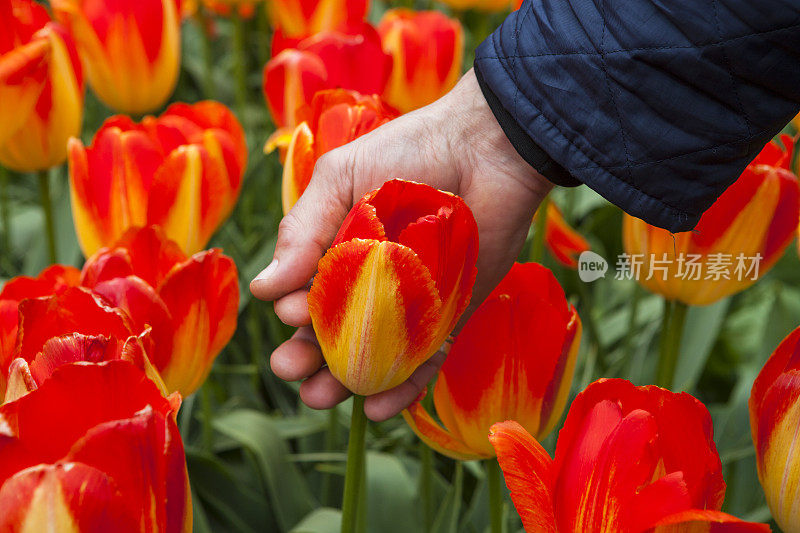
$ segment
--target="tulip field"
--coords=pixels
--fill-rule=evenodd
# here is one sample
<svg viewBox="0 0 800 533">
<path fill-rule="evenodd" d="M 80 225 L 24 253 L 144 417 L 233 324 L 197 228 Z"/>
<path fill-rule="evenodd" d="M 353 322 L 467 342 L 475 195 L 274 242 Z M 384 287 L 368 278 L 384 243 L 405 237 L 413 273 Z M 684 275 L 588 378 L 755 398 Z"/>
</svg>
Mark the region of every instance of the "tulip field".
<svg viewBox="0 0 800 533">
<path fill-rule="evenodd" d="M 303 278 L 309 317 L 299 332 L 281 321 L 272 302 L 254 298 L 249 286 L 273 259 L 284 215 L 302 198 L 321 156 L 444 96 L 472 66 L 474 50 L 519 4 L 509 0 L 114 0 L 0 0 L 0 533 L 121 532 L 427 533 L 800 532 L 800 262 L 797 238 L 800 208 L 795 125 L 789 123 L 706 213 L 693 232 L 673 234 L 626 214 L 586 186 L 552 189 L 534 215 L 517 263 L 468 319 L 462 317 L 470 302 L 483 234 L 468 200 L 425 184 L 427 176 L 385 176 L 385 183 L 353 204 L 336 237 L 325 243 L 313 279 Z M 301 400 L 301 380 L 283 381 L 269 355 L 290 338 L 319 354 L 321 372 L 354 393 L 333 409 L 312 409 Z M 403 412 L 379 423 L 366 418 L 364 398 L 413 384 L 420 368 L 445 360 L 434 379 Z"/>
</svg>

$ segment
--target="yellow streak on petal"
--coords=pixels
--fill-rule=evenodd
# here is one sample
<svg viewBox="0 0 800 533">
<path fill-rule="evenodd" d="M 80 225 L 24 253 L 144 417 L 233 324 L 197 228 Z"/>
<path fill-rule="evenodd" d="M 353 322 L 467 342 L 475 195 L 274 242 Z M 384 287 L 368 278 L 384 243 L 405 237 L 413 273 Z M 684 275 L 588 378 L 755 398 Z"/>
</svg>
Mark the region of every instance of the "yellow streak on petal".
<svg viewBox="0 0 800 533">
<path fill-rule="evenodd" d="M 762 483 L 768 504 L 775 520 L 786 533 L 800 533 L 800 402 L 794 404 L 786 413 L 783 419 L 776 425 L 770 440 L 769 446 L 763 458 L 762 475 Z"/>
<path fill-rule="evenodd" d="M 79 533 L 80 531 L 67 505 L 57 475 L 44 475 L 41 483 L 34 491 L 26 514 L 20 529 L 20 533 Z"/>
<path fill-rule="evenodd" d="M 171 157 L 184 157 L 185 161 L 183 175 L 179 184 L 173 207 L 163 225 L 165 233 L 173 240 L 178 243 L 187 254 L 194 253 L 202 249 L 205 244 L 201 239 L 200 232 L 202 222 L 200 201 L 203 166 L 201 155 L 197 146 L 193 145 L 184 145 L 177 148 Z"/>
</svg>

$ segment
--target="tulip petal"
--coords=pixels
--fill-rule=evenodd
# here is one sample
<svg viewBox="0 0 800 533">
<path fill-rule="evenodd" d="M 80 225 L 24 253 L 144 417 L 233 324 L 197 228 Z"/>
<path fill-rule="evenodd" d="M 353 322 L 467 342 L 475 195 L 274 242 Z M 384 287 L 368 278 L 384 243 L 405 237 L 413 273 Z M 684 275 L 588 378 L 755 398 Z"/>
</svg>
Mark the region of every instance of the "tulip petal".
<svg viewBox="0 0 800 533">
<path fill-rule="evenodd" d="M 159 294 L 171 313 L 174 336 L 172 353 L 167 361 L 159 360 L 156 364 L 169 390 L 178 390 L 185 397 L 196 390 L 205 379 L 215 358 L 232 337 L 236 327 L 239 299 L 238 273 L 235 264 L 217 249 L 196 254 L 188 260 L 175 267 L 158 289 Z"/>
<path fill-rule="evenodd" d="M 282 204 L 284 215 L 288 213 L 303 193 L 311 180 L 316 159 L 314 145 L 314 137 L 307 123 L 303 121 L 294 131 L 286 153 L 286 160 L 283 168 L 282 181 Z"/>
<path fill-rule="evenodd" d="M 710 510 L 689 510 L 664 518 L 654 525 L 654 533 L 702 533 L 706 532 L 715 533 L 767 533 L 771 531 L 770 527 L 766 524 L 747 522 L 722 512 Z"/>
<path fill-rule="evenodd" d="M 476 453 L 457 437 L 437 423 L 417 400 L 402 412 L 403 417 L 414 432 L 424 443 L 439 453 L 456 460 L 468 461 L 487 458 L 488 456 Z"/>
<path fill-rule="evenodd" d="M 88 335 L 105 335 L 125 339 L 136 333 L 130 320 L 120 309 L 110 307 L 103 302 L 100 297 L 82 288 L 69 288 L 63 293 L 45 298 L 25 300 L 20 305 L 20 339 L 17 355 L 31 362 L 49 339 L 66 334 L 81 333 Z"/>
<path fill-rule="evenodd" d="M 514 504 L 522 519 L 526 532 L 556 533 L 559 529 L 556 525 L 553 498 L 554 471 L 552 459 L 537 441 L 518 424 L 512 420 L 493 425 L 489 434 L 489 439 L 494 447 Z"/>
<path fill-rule="evenodd" d="M 173 417 L 156 412 L 148 406 L 131 418 L 102 423 L 89 430 L 72 448 L 67 456 L 68 460 L 87 464 L 109 474 L 122 494 L 126 496 L 126 505 L 132 513 L 140 516 L 139 530 L 147 532 L 179 532 L 191 531 L 191 499 L 182 442 Z"/>
<path fill-rule="evenodd" d="M 309 309 L 317 336 L 330 369 L 337 379 L 356 394 L 367 395 L 390 389 L 407 379 L 416 368 L 431 356 L 450 332 L 439 321 L 441 302 L 428 271 L 413 251 L 394 242 L 354 239 L 330 249 L 319 263 L 317 276 L 308 296 Z"/>
<path fill-rule="evenodd" d="M 36 389 L 37 384 L 26 361 L 20 357 L 12 361 L 8 371 L 8 379 L 3 403 L 13 401 Z"/>
<path fill-rule="evenodd" d="M 112 479 L 100 470 L 80 463 L 63 462 L 52 465 L 41 465 L 22 470 L 6 481 L 0 489 L 0 530 L 24 533 L 36 533 L 46 531 L 78 531 L 88 533 L 100 533 L 111 530 L 122 533 L 139 531 L 136 520 L 124 507 L 124 500 Z"/>
<path fill-rule="evenodd" d="M 558 262 L 567 267 L 575 269 L 578 265 L 578 257 L 581 252 L 589 250 L 590 247 L 586 239 L 566 222 L 557 206 L 552 201 L 547 203 L 545 234 L 545 241 L 549 249 Z"/>
</svg>

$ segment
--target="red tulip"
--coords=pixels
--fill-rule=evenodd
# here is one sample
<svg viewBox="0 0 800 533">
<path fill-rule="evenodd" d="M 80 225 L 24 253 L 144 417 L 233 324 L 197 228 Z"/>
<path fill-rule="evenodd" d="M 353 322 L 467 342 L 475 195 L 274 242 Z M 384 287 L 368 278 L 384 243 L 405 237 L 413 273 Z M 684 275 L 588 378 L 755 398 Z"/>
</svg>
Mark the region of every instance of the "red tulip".
<svg viewBox="0 0 800 533">
<path fill-rule="evenodd" d="M 112 247 L 102 249 L 87 261 L 82 274 L 82 284 L 91 288 L 108 302 L 124 310 L 131 320 L 135 331 L 148 326 L 152 328 L 153 347 L 147 350 L 151 361 L 161 375 L 169 391 L 178 391 L 184 396 L 191 394 L 204 382 L 215 358 L 232 337 L 236 327 L 239 297 L 238 276 L 235 264 L 217 248 L 187 257 L 174 242 L 168 240 L 159 228 L 132 228 Z"/>
<path fill-rule="evenodd" d="M 387 10 L 378 27 L 384 50 L 395 58 L 390 81 L 383 96 L 387 102 L 402 112 L 408 112 L 431 103 L 449 91 L 457 83 L 462 71 L 464 41 L 463 30 L 458 20 L 449 18 L 439 11 L 416 11 L 404 8 Z"/>
<path fill-rule="evenodd" d="M 353 90 L 366 95 L 383 94 L 392 66 L 392 58 L 383 52 L 379 36 L 373 27 L 365 23 L 358 28 L 359 33 L 349 34 L 332 31 L 322 32 L 302 40 L 293 48 L 284 48 L 279 44 L 273 43 L 273 58 L 265 65 L 263 88 L 266 101 L 275 124 L 280 128 L 293 128 L 300 122 L 295 114 L 305 106 L 310 106 L 315 93 L 320 90 L 338 88 Z"/>
<path fill-rule="evenodd" d="M 515 421 L 493 425 L 489 438 L 494 446 L 514 502 L 527 532 L 567 532 L 616 531 L 633 533 L 665 530 L 666 526 L 681 527 L 680 531 L 769 531 L 768 525 L 746 523 L 720 511 L 725 493 L 720 461 L 713 439 L 712 421 L 706 407 L 687 393 L 676 394 L 653 386 L 637 387 L 624 380 L 601 380 L 592 384 L 574 400 L 559 436 L 554 459 Z"/>
<path fill-rule="evenodd" d="M 75 38 L 93 90 L 106 105 L 122 113 L 140 114 L 152 111 L 163 105 L 172 93 L 176 85 L 180 68 L 180 20 L 179 3 L 174 0 L 116 0 L 100 2 L 96 0 L 54 0 L 50 3 L 58 19 L 67 26 Z"/>
<path fill-rule="evenodd" d="M 546 437 L 560 418 L 567 400 L 581 337 L 581 322 L 574 308 L 567 303 L 563 290 L 549 270 L 536 263 L 521 264 L 517 263 L 471 317 L 457 337 L 440 372 L 435 386 L 433 399 L 437 414 L 444 427 L 435 421 L 420 403 L 416 402 L 403 413 L 405 419 L 421 439 L 439 452 L 454 458 L 466 460 L 493 457 L 495 453 L 487 437 L 490 427 L 496 422 L 511 419 L 517 420 L 540 440 Z"/>
<path fill-rule="evenodd" d="M 128 361 L 116 360 L 98 364 L 68 364 L 59 368 L 33 392 L 0 407 L 0 531 L 166 532 L 190 532 L 192 524 L 191 499 L 182 442 L 174 418 L 181 400 L 176 396 L 165 399 L 157 388 L 141 371 Z"/>
<path fill-rule="evenodd" d="M 369 8 L 369 0 L 270 0 L 267 5 L 272 23 L 276 33 L 288 38 L 301 38 L 325 31 L 344 30 L 357 26 L 364 20 Z"/>
<path fill-rule="evenodd" d="M 17 171 L 29 171 L 44 170 L 62 163 L 66 157 L 66 140 L 80 133 L 83 113 L 83 77 L 74 42 L 61 25 L 51 21 L 44 6 L 30 0 L 5 0 L 0 3 L 0 163 Z"/>
<path fill-rule="evenodd" d="M 755 447 L 759 478 L 774 519 L 785 533 L 797 533 L 800 529 L 800 514 L 797 503 L 800 492 L 800 460 L 798 460 L 796 447 L 797 429 L 800 424 L 800 327 L 784 339 L 769 359 L 754 382 L 749 402 L 751 431 Z"/>
<path fill-rule="evenodd" d="M 297 115 L 303 120 L 295 129 L 288 147 L 283 169 L 282 197 L 284 214 L 288 212 L 305 190 L 311 179 L 315 164 L 321 155 L 347 143 L 373 130 L 397 116 L 397 112 L 386 106 L 378 96 L 363 96 L 358 93 L 341 89 L 317 91 L 310 107 L 301 109 Z"/>
<path fill-rule="evenodd" d="M 331 248 L 321 260 L 308 297 L 310 315 L 325 359 L 334 377 L 356 394 L 368 395 L 392 388 L 407 379 L 416 368 L 433 355 L 450 333 L 469 302 L 475 277 L 478 246 L 477 226 L 467 205 L 458 197 L 423 184 L 393 179 L 366 195 L 353 207 L 339 231 Z"/>
<path fill-rule="evenodd" d="M 638 254 L 641 265 L 639 280 L 646 288 L 665 297 L 691 305 L 706 305 L 747 288 L 770 269 L 782 255 L 794 237 L 800 217 L 800 190 L 797 177 L 790 171 L 794 142 L 788 135 L 781 136 L 784 150 L 774 142 L 768 144 L 742 174 L 704 214 L 693 231 L 673 235 L 665 230 L 651 226 L 626 214 L 623 226 L 623 240 L 625 251 L 632 257 Z"/>
<path fill-rule="evenodd" d="M 108 119 L 97 133 L 91 146 L 86 149 L 78 139 L 70 140 L 69 153 L 71 194 L 74 221 L 83 252 L 87 257 L 103 247 L 113 244 L 129 227 L 156 224 L 162 227 L 170 239 L 174 240 L 189 254 L 203 249 L 214 232 L 232 211 L 240 192 L 247 159 L 247 150 L 243 130 L 230 110 L 217 102 L 205 101 L 193 105 L 175 104 L 159 117 L 147 117 L 137 124 L 127 117 L 118 116 Z"/>
</svg>

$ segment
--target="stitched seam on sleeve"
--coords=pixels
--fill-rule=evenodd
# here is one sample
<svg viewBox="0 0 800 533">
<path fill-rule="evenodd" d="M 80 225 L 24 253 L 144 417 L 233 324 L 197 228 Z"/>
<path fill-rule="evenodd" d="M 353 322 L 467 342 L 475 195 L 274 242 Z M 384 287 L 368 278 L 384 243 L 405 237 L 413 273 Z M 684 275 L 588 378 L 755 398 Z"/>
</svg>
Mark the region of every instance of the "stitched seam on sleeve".
<svg viewBox="0 0 800 533">
<path fill-rule="evenodd" d="M 629 165 L 631 161 L 631 158 L 620 112 L 613 91 L 610 77 L 608 73 L 606 60 L 604 52 L 606 31 L 605 4 L 607 0 L 600 0 L 601 4 L 602 31 L 599 54 L 600 56 L 600 64 L 604 77 L 607 91 L 609 96 L 619 125 L 619 129 L 625 154 L 625 167 L 627 171 L 628 178 L 628 182 L 633 182 L 632 172 Z"/>
<path fill-rule="evenodd" d="M 743 119 L 748 138 L 751 136 L 751 124 L 743 105 L 740 96 L 737 83 L 733 74 L 728 54 L 724 46 L 721 49 L 722 58 L 731 83 L 731 87 L 739 110 L 739 116 Z M 719 18 L 717 0 L 711 0 L 718 40 L 723 42 L 721 27 Z"/>
<path fill-rule="evenodd" d="M 514 38 L 515 42 L 514 57 L 510 65 L 510 69 L 515 87 L 515 91 L 513 99 L 513 116 L 517 117 L 517 104 L 520 91 L 519 82 L 515 67 L 519 49 L 519 36 L 522 24 L 523 24 L 532 11 L 533 2 L 528 2 L 527 10 L 521 20 L 518 17 L 515 25 Z"/>
<path fill-rule="evenodd" d="M 723 46 L 736 41 L 750 39 L 757 37 L 762 37 L 769 34 L 784 32 L 800 28 L 800 23 L 793 25 L 763 32 L 756 32 L 749 34 L 718 41 L 686 45 L 654 46 L 650 46 L 609 50 L 603 53 L 607 56 L 613 54 L 628 53 L 642 51 L 677 50 L 686 49 L 690 50 L 703 48 Z M 526 58 L 579 55 L 599 55 L 597 51 L 586 50 L 588 51 L 573 51 L 540 53 L 532 54 L 493 56 L 483 56 L 475 59 L 477 61 L 492 59 L 503 59 Z"/>
</svg>

